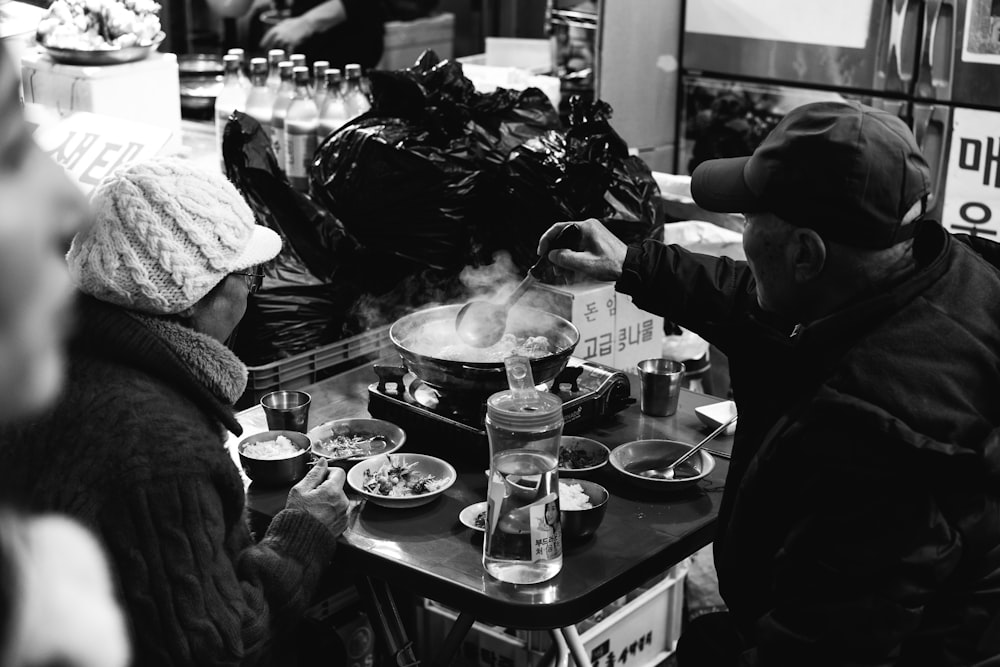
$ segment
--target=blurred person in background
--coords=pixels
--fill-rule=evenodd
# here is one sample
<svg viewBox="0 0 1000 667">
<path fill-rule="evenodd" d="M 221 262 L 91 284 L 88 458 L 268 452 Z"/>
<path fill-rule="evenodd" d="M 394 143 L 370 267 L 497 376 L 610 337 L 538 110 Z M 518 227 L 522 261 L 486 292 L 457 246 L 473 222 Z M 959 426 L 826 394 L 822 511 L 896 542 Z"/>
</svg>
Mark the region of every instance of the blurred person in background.
<svg viewBox="0 0 1000 667">
<path fill-rule="evenodd" d="M 291 16 L 270 27 L 264 34 L 259 43 L 262 49 L 282 48 L 287 54 L 304 53 L 309 61 L 328 60 L 331 66 L 343 70 L 348 63 L 356 63 L 367 69 L 375 67 L 381 58 L 384 46 L 384 8 L 379 0 L 294 0 L 291 4 Z"/>
<path fill-rule="evenodd" d="M 64 338 L 68 331 L 72 290 L 63 256 L 67 240 L 87 221 L 87 208 L 80 192 L 34 142 L 19 99 L 16 63 L 0 44 L 0 423 L 37 413 L 54 399 L 64 380 Z M 114 590 L 104 554 L 92 535 L 77 523 L 64 517 L 20 514 L 5 508 L 0 509 L 0 665 L 7 667 L 122 667 L 128 663 L 129 649 L 124 618 L 114 596 Z M 35 465 L 46 465 L 42 455 Z"/>
<path fill-rule="evenodd" d="M 319 646 L 322 640 L 292 637 L 322 573 L 332 559 L 337 538 L 346 526 L 349 504 L 343 492 L 344 472 L 320 463 L 293 490 L 258 545 L 252 541 L 246 522 L 243 480 L 225 447 L 226 431 L 242 432 L 231 406 L 244 391 L 248 370 L 224 344 L 244 314 L 249 293 L 261 284 L 257 265 L 275 258 L 282 244 L 276 233 L 255 223 L 254 215 L 233 186 L 220 174 L 201 172 L 182 159 L 164 159 L 127 165 L 104 180 L 93 193 L 94 223 L 74 237 L 67 257 L 71 276 L 80 292 L 76 333 L 71 337 L 67 386 L 56 406 L 40 416 L 8 427 L 0 434 L 0 498 L 31 510 L 68 512 L 96 531 L 107 548 L 130 621 L 136 665 L 295 664 L 296 645 Z"/>
<path fill-rule="evenodd" d="M 707 161 L 692 174 L 692 196 L 705 210 L 745 213 L 745 263 L 701 255 L 650 240 L 628 247 L 595 220 L 583 222 L 584 251 L 554 250 L 547 255 L 556 265 L 615 283 L 642 308 L 675 321 L 717 345 L 728 356 L 739 419 L 713 546 L 721 594 L 730 611 L 701 616 L 687 625 L 678 647 L 679 667 L 872 665 L 996 666 L 1000 657 L 1000 310 L 1000 245 L 980 238 L 955 236 L 923 217 L 931 191 L 931 173 L 909 129 L 898 117 L 854 103 L 822 102 L 792 109 L 751 156 Z M 544 253 L 566 222 L 547 230 L 538 247 Z"/>
</svg>

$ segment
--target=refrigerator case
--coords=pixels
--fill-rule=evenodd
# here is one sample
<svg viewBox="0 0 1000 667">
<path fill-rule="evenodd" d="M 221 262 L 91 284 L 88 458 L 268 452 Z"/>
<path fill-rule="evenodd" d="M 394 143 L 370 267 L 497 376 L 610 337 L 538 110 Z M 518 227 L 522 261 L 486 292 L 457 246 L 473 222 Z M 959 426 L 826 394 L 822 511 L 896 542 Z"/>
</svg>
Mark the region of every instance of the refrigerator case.
<svg viewBox="0 0 1000 667">
<path fill-rule="evenodd" d="M 683 55 L 684 84 L 678 171 L 688 172 L 705 158 L 749 154 L 786 111 L 799 103 L 842 96 L 886 109 L 908 121 L 930 165 L 934 182 L 930 213 L 955 231 L 995 237 L 1000 233 L 1000 10 L 1000 0 L 839 0 L 835 14 L 824 0 L 701 0 L 688 4 Z"/>
</svg>

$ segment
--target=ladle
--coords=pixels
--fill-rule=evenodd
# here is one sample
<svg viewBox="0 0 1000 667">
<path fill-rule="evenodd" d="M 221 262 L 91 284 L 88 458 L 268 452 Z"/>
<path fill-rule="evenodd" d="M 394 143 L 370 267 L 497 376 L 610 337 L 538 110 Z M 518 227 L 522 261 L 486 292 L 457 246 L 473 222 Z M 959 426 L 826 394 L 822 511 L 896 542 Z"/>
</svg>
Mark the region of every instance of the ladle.
<svg viewBox="0 0 1000 667">
<path fill-rule="evenodd" d="M 668 466 L 644 470 L 634 473 L 638 475 L 651 478 L 658 479 L 670 480 L 674 478 L 674 471 L 677 466 L 685 462 L 701 449 L 706 444 L 723 432 L 733 423 L 737 420 L 738 415 L 735 415 L 715 430 Z"/>
<path fill-rule="evenodd" d="M 504 302 L 500 303 L 485 301 L 471 301 L 462 306 L 456 317 L 456 331 L 460 339 L 469 346 L 480 348 L 488 348 L 499 342 L 506 331 L 508 314 L 511 308 L 540 277 L 550 263 L 546 252 L 529 270 L 527 275 L 508 296 Z M 572 224 L 564 227 L 549 246 L 549 250 L 562 248 L 577 249 L 582 238 L 581 229 L 576 225 Z"/>
</svg>

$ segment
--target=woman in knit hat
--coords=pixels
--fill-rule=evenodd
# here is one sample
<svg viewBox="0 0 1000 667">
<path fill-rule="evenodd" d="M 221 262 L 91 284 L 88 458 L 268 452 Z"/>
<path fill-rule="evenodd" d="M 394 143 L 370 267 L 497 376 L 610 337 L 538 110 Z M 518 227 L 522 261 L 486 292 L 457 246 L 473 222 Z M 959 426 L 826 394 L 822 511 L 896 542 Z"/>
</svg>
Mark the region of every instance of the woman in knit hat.
<svg viewBox="0 0 1000 667">
<path fill-rule="evenodd" d="M 77 331 L 71 342 L 67 389 L 55 408 L 42 418 L 0 434 L 0 492 L 32 508 L 69 512 L 97 531 L 107 547 L 132 627 L 135 665 L 289 664 L 286 637 L 301 615 L 320 576 L 333 555 L 336 539 L 346 526 L 348 502 L 342 490 L 344 471 L 321 464 L 290 492 L 288 501 L 258 545 L 252 542 L 244 520 L 243 482 L 224 447 L 225 431 L 242 432 L 230 406 L 244 391 L 248 370 L 223 344 L 243 316 L 248 296 L 261 282 L 255 267 L 276 257 L 281 241 L 273 231 L 258 225 L 236 189 L 220 175 L 200 172 L 183 160 L 164 159 L 127 166 L 106 179 L 94 193 L 95 224 L 75 236 L 67 258 L 71 275 L 81 294 Z"/>
</svg>

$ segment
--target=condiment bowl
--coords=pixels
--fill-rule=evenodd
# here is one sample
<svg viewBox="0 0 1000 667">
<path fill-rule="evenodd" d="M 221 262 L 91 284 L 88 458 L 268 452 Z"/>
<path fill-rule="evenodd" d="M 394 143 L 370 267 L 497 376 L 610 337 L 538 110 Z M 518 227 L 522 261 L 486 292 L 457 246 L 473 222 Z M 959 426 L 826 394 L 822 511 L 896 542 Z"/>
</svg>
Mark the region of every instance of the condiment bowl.
<svg viewBox="0 0 1000 667">
<path fill-rule="evenodd" d="M 347 470 L 359 462 L 377 456 L 394 453 L 402 447 L 406 440 L 406 433 L 398 426 L 382 419 L 354 418 L 331 420 L 309 430 L 307 434 L 311 442 L 311 450 L 317 456 L 325 458 L 332 464 Z M 368 439 L 359 446 L 368 453 L 351 456 L 339 455 L 324 444 L 338 437 L 351 438 L 359 437 Z"/>
<path fill-rule="evenodd" d="M 379 455 L 360 461 L 347 472 L 347 481 L 350 487 L 374 504 L 389 508 L 407 508 L 420 506 L 429 503 L 439 496 L 455 482 L 457 475 L 455 470 L 448 462 L 432 456 L 416 453 L 402 453 L 398 454 Z M 410 474 L 417 479 L 429 475 L 445 482 L 432 491 L 409 495 L 387 495 L 372 489 L 368 483 L 384 468 L 399 468 L 412 465 Z"/>
<path fill-rule="evenodd" d="M 700 421 L 706 426 L 714 430 L 720 427 L 738 414 L 735 402 L 730 400 L 706 405 L 695 408 L 695 412 Z M 732 422 L 725 430 L 725 435 L 732 435 L 736 429 L 736 422 Z"/>
<path fill-rule="evenodd" d="M 560 440 L 558 474 L 576 477 L 588 478 L 607 465 L 610 455 L 610 450 L 598 441 L 583 437 L 563 435 Z"/>
<path fill-rule="evenodd" d="M 239 442 L 237 450 L 240 462 L 247 476 L 257 484 L 266 485 L 281 485 L 294 484 L 304 477 L 309 467 L 310 440 L 306 435 L 300 432 L 275 430 L 277 431 L 267 431 L 246 437 Z M 279 436 L 285 437 L 300 450 L 298 454 L 284 458 L 276 459 L 255 458 L 246 454 L 245 449 L 250 444 L 275 440 Z"/>
<path fill-rule="evenodd" d="M 703 449 L 675 470 L 675 478 L 669 479 L 647 477 L 637 473 L 646 470 L 667 467 L 691 448 L 691 444 L 671 440 L 651 439 L 628 442 L 617 447 L 611 452 L 610 463 L 622 476 L 635 486 L 649 490 L 666 491 L 677 491 L 695 486 L 715 468 L 715 458 Z M 689 467 L 694 474 L 688 475 L 681 474 Z"/>
<path fill-rule="evenodd" d="M 610 495 L 606 488 L 599 484 L 585 479 L 570 478 L 564 479 L 560 478 L 559 486 L 578 484 L 589 499 L 592 507 L 585 509 L 566 509 L 560 504 L 561 511 L 560 516 L 563 537 L 567 540 L 577 540 L 589 537 L 595 533 L 602 522 L 605 515 Z"/>
</svg>

